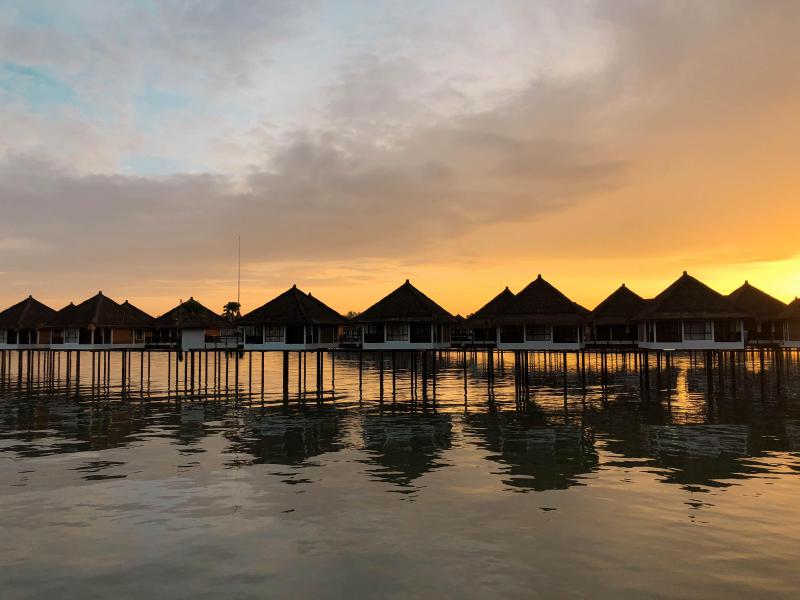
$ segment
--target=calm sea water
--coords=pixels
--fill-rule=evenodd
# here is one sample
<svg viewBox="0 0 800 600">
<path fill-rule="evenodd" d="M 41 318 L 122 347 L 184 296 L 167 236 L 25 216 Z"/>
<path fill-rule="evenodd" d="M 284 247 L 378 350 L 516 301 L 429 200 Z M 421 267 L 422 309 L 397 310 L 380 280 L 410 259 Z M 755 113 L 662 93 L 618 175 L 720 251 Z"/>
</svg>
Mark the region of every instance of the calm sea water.
<svg viewBox="0 0 800 600">
<path fill-rule="evenodd" d="M 305 375 L 292 354 L 288 406 L 282 403 L 280 355 L 266 355 L 262 387 L 261 354 L 239 360 L 228 359 L 228 377 L 197 359 L 194 384 L 184 385 L 184 363 L 179 364 L 177 392 L 173 359 L 153 353 L 148 363 L 133 355 L 124 391 L 120 385 L 120 356 L 113 356 L 109 377 L 91 378 L 91 356 L 84 353 L 80 381 L 75 381 L 74 364 L 67 381 L 65 358 L 50 377 L 42 364 L 33 364 L 32 381 L 17 381 L 16 366 L 0 384 L 0 597 L 4 598 L 336 598 L 340 597 L 701 598 L 798 598 L 800 579 L 800 364 L 796 355 L 780 367 L 750 359 L 709 379 L 702 364 L 677 355 L 671 373 L 651 374 L 651 398 L 642 398 L 635 364 L 612 357 L 607 386 L 591 358 L 585 387 L 572 357 L 567 364 L 566 387 L 560 358 L 530 357 L 527 393 L 518 395 L 511 354 L 495 367 L 494 388 L 488 386 L 483 356 L 443 355 L 425 401 L 420 375 L 414 385 L 407 357 L 397 357 L 394 387 L 390 359 L 386 357 L 382 403 L 376 357 L 351 355 L 324 356 L 322 401 L 317 400 L 315 362 L 309 355 Z"/>
</svg>

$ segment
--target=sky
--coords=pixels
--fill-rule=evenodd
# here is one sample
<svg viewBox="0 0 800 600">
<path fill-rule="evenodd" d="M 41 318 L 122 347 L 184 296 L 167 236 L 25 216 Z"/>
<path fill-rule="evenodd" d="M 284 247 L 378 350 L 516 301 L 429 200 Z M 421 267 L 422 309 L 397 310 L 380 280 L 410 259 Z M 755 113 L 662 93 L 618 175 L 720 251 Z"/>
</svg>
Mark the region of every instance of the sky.
<svg viewBox="0 0 800 600">
<path fill-rule="evenodd" d="M 57 308 L 100 291 L 159 315 L 190 295 L 217 311 L 237 294 L 237 240 L 241 236 L 241 304 L 247 312 L 295 284 L 342 312 L 362 310 L 408 279 L 453 313 L 469 314 L 507 286 L 517 292 L 540 273 L 574 300 L 591 309 L 622 283 L 651 298 L 686 270 L 726 294 L 746 280 L 787 302 L 800 294 L 800 49 L 800 1 L 497 1 L 445 0 L 428 2 L 152 0 L 0 0 L 0 308 L 32 295 Z"/>
</svg>

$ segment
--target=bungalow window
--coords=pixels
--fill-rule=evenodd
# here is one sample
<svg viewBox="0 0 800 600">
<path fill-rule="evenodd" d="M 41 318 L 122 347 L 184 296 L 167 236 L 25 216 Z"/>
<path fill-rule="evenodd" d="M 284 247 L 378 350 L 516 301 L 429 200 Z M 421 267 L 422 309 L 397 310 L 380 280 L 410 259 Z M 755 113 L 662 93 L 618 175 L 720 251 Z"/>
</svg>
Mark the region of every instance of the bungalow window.
<svg viewBox="0 0 800 600">
<path fill-rule="evenodd" d="M 261 328 L 256 326 L 245 326 L 243 329 L 244 338 L 246 343 L 251 344 L 257 344 L 262 342 L 262 335 Z"/>
<path fill-rule="evenodd" d="M 502 326 L 500 332 L 502 343 L 522 343 L 524 340 L 524 331 L 523 326 L 509 325 L 507 326 Z"/>
<path fill-rule="evenodd" d="M 496 341 L 496 328 L 476 328 L 473 333 L 474 340 L 477 341 L 484 342 L 482 341 L 492 342 Z"/>
<path fill-rule="evenodd" d="M 684 321 L 684 340 L 712 340 L 712 327 L 710 321 Z"/>
<path fill-rule="evenodd" d="M 715 341 L 722 342 L 737 342 L 741 341 L 741 333 L 739 329 L 739 322 L 735 321 L 715 321 L 714 326 L 714 333 Z"/>
<path fill-rule="evenodd" d="M 398 342 L 407 342 L 409 338 L 409 324 L 401 324 L 391 323 L 386 325 L 386 341 Z"/>
<path fill-rule="evenodd" d="M 264 337 L 263 339 L 265 343 L 278 343 L 283 342 L 283 326 L 276 326 L 264 326 Z"/>
<path fill-rule="evenodd" d="M 551 341 L 551 334 L 550 327 L 545 325 L 527 325 L 525 328 L 525 335 L 526 341 Z"/>
<path fill-rule="evenodd" d="M 574 343 L 578 342 L 578 326 L 553 326 L 553 341 L 556 343 Z"/>
<path fill-rule="evenodd" d="M 7 330 L 3 329 L 0 329 L 0 344 L 6 344 L 8 339 Z"/>
<path fill-rule="evenodd" d="M 321 326 L 319 331 L 320 343 L 330 344 L 334 342 L 334 327 L 330 326 Z"/>
<path fill-rule="evenodd" d="M 410 332 L 410 341 L 413 343 L 431 343 L 431 327 L 430 323 L 416 323 L 411 325 Z"/>
<path fill-rule="evenodd" d="M 787 325 L 787 340 L 800 340 L 800 321 L 789 321 Z"/>
<path fill-rule="evenodd" d="M 657 342 L 682 342 L 683 338 L 681 334 L 681 321 L 657 321 L 655 333 Z M 686 339 L 691 339 L 687 337 Z"/>
<path fill-rule="evenodd" d="M 612 339 L 611 335 L 612 327 L 605 325 L 600 325 L 595 327 L 595 341 L 609 341 Z"/>
<path fill-rule="evenodd" d="M 610 326 L 610 339 L 616 341 L 625 341 L 630 340 L 635 338 L 635 335 L 631 332 L 629 326 L 622 324 Z"/>
<path fill-rule="evenodd" d="M 301 325 L 290 325 L 286 327 L 286 344 L 303 344 L 305 339 L 304 332 L 304 327 Z"/>
<path fill-rule="evenodd" d="M 364 327 L 364 343 L 384 343 L 384 326 L 381 324 L 369 324 Z"/>
<path fill-rule="evenodd" d="M 60 329 L 51 330 L 51 344 L 59 344 L 59 345 L 64 343 L 64 331 Z"/>
<path fill-rule="evenodd" d="M 316 332 L 316 328 L 312 326 L 305 327 L 305 339 L 307 344 L 311 344 L 315 343 Z"/>
</svg>

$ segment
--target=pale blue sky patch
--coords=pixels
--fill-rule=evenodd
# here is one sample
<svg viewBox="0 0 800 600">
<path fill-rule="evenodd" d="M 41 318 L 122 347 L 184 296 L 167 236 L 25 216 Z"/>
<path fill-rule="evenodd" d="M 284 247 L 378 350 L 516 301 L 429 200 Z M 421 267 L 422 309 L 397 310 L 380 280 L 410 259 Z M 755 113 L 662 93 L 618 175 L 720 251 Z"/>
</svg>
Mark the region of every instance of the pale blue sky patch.
<svg viewBox="0 0 800 600">
<path fill-rule="evenodd" d="M 165 156 L 142 154 L 126 155 L 120 160 L 123 173 L 142 176 L 163 176 L 186 172 L 191 170 L 185 162 L 175 158 Z"/>
<path fill-rule="evenodd" d="M 84 103 L 80 101 L 74 89 L 69 85 L 50 74 L 43 68 L 29 66 L 3 60 L 0 64 L 0 89 L 4 90 L 4 95 L 24 105 L 27 109 L 37 112 L 44 112 L 57 105 L 70 105 L 85 112 L 89 109 Z"/>
</svg>

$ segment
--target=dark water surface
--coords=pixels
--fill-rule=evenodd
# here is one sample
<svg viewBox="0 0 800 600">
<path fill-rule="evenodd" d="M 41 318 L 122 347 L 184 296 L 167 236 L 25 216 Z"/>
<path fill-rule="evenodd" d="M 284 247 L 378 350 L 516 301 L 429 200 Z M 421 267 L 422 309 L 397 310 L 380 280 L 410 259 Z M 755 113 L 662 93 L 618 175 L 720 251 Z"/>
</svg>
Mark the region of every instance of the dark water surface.
<svg viewBox="0 0 800 600">
<path fill-rule="evenodd" d="M 711 377 L 687 355 L 677 356 L 671 373 L 650 373 L 651 397 L 643 401 L 635 365 L 612 357 L 605 392 L 593 357 L 585 390 L 573 358 L 568 359 L 566 389 L 560 357 L 531 357 L 528 396 L 515 394 L 513 355 L 505 355 L 490 395 L 484 356 L 443 355 L 424 402 L 419 377 L 414 399 L 407 357 L 398 357 L 395 392 L 387 356 L 382 404 L 375 355 L 364 354 L 361 378 L 357 354 L 325 357 L 323 402 L 310 393 L 298 402 L 297 357 L 292 355 L 289 406 L 282 405 L 280 355 L 266 355 L 263 396 L 259 354 L 239 361 L 237 390 L 234 361 L 229 361 L 228 389 L 215 389 L 215 372 L 206 385 L 199 360 L 195 389 L 178 391 L 167 379 L 166 356 L 153 353 L 148 366 L 133 355 L 125 394 L 119 384 L 119 356 L 113 356 L 109 381 L 92 386 L 89 354 L 85 352 L 80 382 L 61 365 L 58 377 L 46 378 L 40 365 L 36 382 L 17 382 L 15 366 L 0 385 L 0 598 L 334 598 L 338 597 L 703 598 L 798 598 L 800 592 L 800 365 L 796 353 L 780 366 L 750 358 Z M 314 358 L 307 357 L 306 389 L 315 387 Z"/>
</svg>

